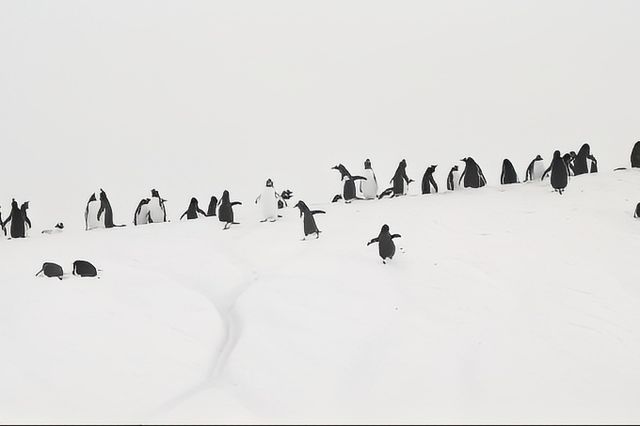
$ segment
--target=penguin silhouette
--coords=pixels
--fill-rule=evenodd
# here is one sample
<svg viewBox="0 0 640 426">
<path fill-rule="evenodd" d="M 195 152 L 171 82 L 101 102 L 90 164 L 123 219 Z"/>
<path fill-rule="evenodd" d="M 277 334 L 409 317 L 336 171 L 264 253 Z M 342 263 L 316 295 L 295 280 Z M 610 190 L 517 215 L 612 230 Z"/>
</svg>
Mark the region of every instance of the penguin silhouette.
<svg viewBox="0 0 640 426">
<path fill-rule="evenodd" d="M 504 159 L 502 167 L 501 178 L 501 183 L 502 185 L 519 183 L 519 180 L 517 174 L 513 165 L 509 159 Z"/>
<path fill-rule="evenodd" d="M 44 262 L 42 268 L 42 269 L 35 274 L 37 276 L 42 273 L 47 277 L 55 277 L 62 281 L 63 274 L 63 270 L 61 266 L 57 264 L 50 262 Z"/>
<path fill-rule="evenodd" d="M 393 177 L 390 181 L 393 185 L 392 187 L 385 190 L 377 197 L 380 199 L 387 195 L 396 196 L 404 195 L 405 191 L 405 181 L 407 185 L 415 181 L 407 177 L 406 170 L 407 164 L 404 158 L 399 164 Z"/>
<path fill-rule="evenodd" d="M 0 210 L 0 231 L 1 229 L 3 233 L 6 238 L 7 233 L 6 230 L 4 223 L 2 219 L 2 214 Z"/>
<path fill-rule="evenodd" d="M 447 188 L 449 191 L 453 191 L 458 188 L 459 184 L 459 167 L 455 164 L 451 169 L 448 175 L 447 180 Z"/>
<path fill-rule="evenodd" d="M 198 203 L 198 201 L 194 196 L 191 200 L 189 205 L 186 211 L 181 215 L 180 219 L 181 221 L 186 214 L 188 220 L 195 219 L 199 218 L 198 217 L 198 213 L 199 213 L 204 216 L 206 216 L 205 212 L 200 209 Z"/>
<path fill-rule="evenodd" d="M 229 191 L 225 190 L 219 203 L 219 208 L 218 215 L 219 221 L 225 223 L 224 230 L 228 229 L 232 224 L 239 224 L 238 222 L 234 222 L 234 217 L 233 206 L 243 204 L 240 202 L 231 202 L 230 199 Z"/>
<path fill-rule="evenodd" d="M 435 193 L 438 193 L 438 187 L 433 177 L 433 173 L 435 172 L 437 165 L 432 165 L 427 168 L 423 176 L 422 183 L 422 194 L 430 194 L 432 185 Z"/>
<path fill-rule="evenodd" d="M 27 211 L 29 207 L 29 202 L 27 201 L 22 204 L 20 209 L 22 217 L 25 223 L 25 238 L 28 234 L 29 229 L 31 229 L 32 225 L 27 213 Z"/>
<path fill-rule="evenodd" d="M 104 220 L 105 228 L 109 229 L 115 227 L 123 227 L 126 225 L 115 225 L 113 222 L 113 212 L 109 201 L 106 193 L 100 188 L 100 193 L 99 197 L 100 203 L 100 208 L 97 215 L 98 222 L 100 219 L 102 214 L 104 213 Z"/>
<path fill-rule="evenodd" d="M 460 183 L 464 182 L 464 187 L 478 188 L 482 187 L 486 185 L 486 180 L 480 167 L 472 157 L 468 157 L 461 160 L 465 163 L 465 168 L 460 179 Z"/>
<path fill-rule="evenodd" d="M 542 179 L 550 172 L 551 174 L 551 184 L 555 191 L 559 192 L 562 195 L 565 189 L 568 184 L 569 172 L 565 162 L 562 157 L 560 151 L 556 150 L 554 154 L 552 162 L 548 169 L 544 173 Z"/>
<path fill-rule="evenodd" d="M 138 205 L 134 214 L 134 220 L 133 222 L 135 226 L 150 223 L 149 212 L 148 205 L 150 201 L 150 198 L 145 198 L 140 201 Z"/>
<path fill-rule="evenodd" d="M 379 254 L 383 261 L 383 263 L 386 263 L 386 259 L 392 259 L 395 253 L 396 249 L 393 239 L 402 237 L 398 234 L 390 234 L 388 225 L 384 223 L 378 236 L 367 243 L 367 247 L 368 246 L 374 243 L 378 243 Z"/>
<path fill-rule="evenodd" d="M 527 168 L 525 174 L 525 178 L 524 182 L 533 181 L 540 179 L 545 169 L 543 159 L 540 155 L 537 155 L 531 162 Z"/>
<path fill-rule="evenodd" d="M 10 234 L 11 238 L 25 238 L 25 221 L 21 210 L 18 206 L 18 204 L 15 199 L 12 199 L 11 210 L 10 214 L 3 223 L 4 228 L 11 221 Z"/>
<path fill-rule="evenodd" d="M 340 164 L 331 168 L 334 170 L 338 170 L 341 175 L 341 181 L 344 181 L 343 188 L 343 198 L 348 204 L 352 200 L 357 198 L 356 193 L 355 181 L 360 180 L 366 180 L 366 178 L 361 176 L 352 176 L 345 166 Z"/>
<path fill-rule="evenodd" d="M 84 277 L 97 277 L 97 270 L 94 265 L 87 261 L 81 260 L 77 260 L 73 262 L 73 267 L 72 274 L 77 276 Z"/>
<path fill-rule="evenodd" d="M 587 160 L 590 155 L 590 147 L 588 143 L 584 143 L 578 152 L 573 162 L 574 166 L 574 172 L 576 176 L 583 174 L 590 173 L 587 164 Z"/>
<path fill-rule="evenodd" d="M 365 180 L 360 180 L 360 190 L 364 199 L 374 199 L 377 197 L 378 187 L 377 180 L 369 159 L 366 159 L 364 163 L 364 174 Z"/>
<path fill-rule="evenodd" d="M 318 228 L 313 215 L 320 214 L 326 214 L 326 212 L 321 210 L 310 210 L 304 201 L 299 201 L 294 207 L 298 208 L 300 212 L 300 217 L 303 217 L 303 225 L 305 237 L 306 240 L 307 235 L 316 234 L 316 239 L 319 238 L 320 231 Z"/>
<path fill-rule="evenodd" d="M 597 173 L 598 171 L 597 159 L 592 154 L 587 157 L 591 162 L 590 171 L 588 172 L 593 173 Z"/>
<path fill-rule="evenodd" d="M 636 218 L 640 218 L 640 203 L 638 203 L 636 207 L 634 217 Z"/>
<path fill-rule="evenodd" d="M 207 214 L 205 214 L 209 217 L 217 216 L 216 215 L 216 210 L 218 202 L 218 200 L 216 196 L 211 196 L 210 202 L 208 206 Z"/>
<path fill-rule="evenodd" d="M 631 157 L 631 167 L 634 168 L 640 168 L 640 141 L 637 141 L 632 150 Z"/>
</svg>

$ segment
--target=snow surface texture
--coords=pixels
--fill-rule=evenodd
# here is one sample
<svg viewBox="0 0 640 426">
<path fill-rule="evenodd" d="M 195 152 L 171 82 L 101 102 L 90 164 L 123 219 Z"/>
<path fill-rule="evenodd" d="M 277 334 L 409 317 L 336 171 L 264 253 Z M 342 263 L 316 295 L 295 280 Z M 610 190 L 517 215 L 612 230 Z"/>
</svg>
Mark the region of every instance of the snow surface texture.
<svg viewBox="0 0 640 426">
<path fill-rule="evenodd" d="M 637 257 L 640 246 L 640 224 L 632 217 L 640 185 L 640 170 L 628 170 L 575 177 L 562 197 L 541 182 L 381 200 L 309 206 L 328 210 L 316 219 L 323 233 L 319 240 L 300 241 L 303 226 L 296 209 L 288 208 L 278 223 L 258 223 L 260 208 L 246 209 L 241 225 L 224 232 L 216 218 L 85 232 L 80 230 L 0 242 L 3 281 L 0 287 L 0 421 L 5 422 L 314 422 L 416 422 L 487 421 L 634 422 L 640 419 L 640 296 Z M 62 280 L 33 277 L 43 260 L 59 262 L 69 274 L 73 259 L 88 259 L 104 270 L 98 280 L 67 276 Z M 395 242 L 405 250 L 384 266 L 373 247 L 365 247 L 384 222 L 403 237 Z"/>
</svg>

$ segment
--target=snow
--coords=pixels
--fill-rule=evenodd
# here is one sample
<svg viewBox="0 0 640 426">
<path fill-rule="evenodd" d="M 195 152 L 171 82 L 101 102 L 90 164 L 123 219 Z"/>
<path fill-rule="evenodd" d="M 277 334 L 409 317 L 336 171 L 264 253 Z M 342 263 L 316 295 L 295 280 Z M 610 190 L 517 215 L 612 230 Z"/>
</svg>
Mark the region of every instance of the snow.
<svg viewBox="0 0 640 426">
<path fill-rule="evenodd" d="M 67 229 L 58 235 L 32 233 L 29 239 L 0 241 L 2 265 L 0 290 L 0 422 L 138 422 L 142 423 L 387 422 L 637 422 L 640 417 L 640 288 L 636 264 L 640 241 L 640 224 L 632 215 L 639 198 L 640 170 L 627 170 L 574 177 L 562 197 L 540 182 L 344 204 L 309 204 L 328 213 L 317 217 L 321 238 L 302 241 L 302 222 L 296 209 L 287 208 L 277 223 L 259 223 L 260 206 L 236 207 L 240 225 L 227 230 L 214 218 L 104 230 Z M 404 250 L 384 266 L 374 246 L 365 247 L 384 223 L 403 237 L 395 241 Z M 73 260 L 89 260 L 102 270 L 99 279 L 81 279 L 70 275 Z M 66 270 L 65 280 L 33 277 L 44 261 L 56 261 Z"/>
</svg>

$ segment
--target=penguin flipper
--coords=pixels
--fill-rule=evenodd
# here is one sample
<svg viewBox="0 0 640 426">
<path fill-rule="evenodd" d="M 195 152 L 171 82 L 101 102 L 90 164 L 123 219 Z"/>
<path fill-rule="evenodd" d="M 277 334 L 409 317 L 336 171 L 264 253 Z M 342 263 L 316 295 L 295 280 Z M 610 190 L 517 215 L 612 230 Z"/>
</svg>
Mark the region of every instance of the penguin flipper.
<svg viewBox="0 0 640 426">
<path fill-rule="evenodd" d="M 309 212 L 313 215 L 318 214 L 326 214 L 326 212 L 321 210 L 313 210 Z"/>
<path fill-rule="evenodd" d="M 395 234 L 391 235 L 392 240 L 393 239 L 395 238 L 399 238 L 402 236 L 399 234 Z"/>
</svg>

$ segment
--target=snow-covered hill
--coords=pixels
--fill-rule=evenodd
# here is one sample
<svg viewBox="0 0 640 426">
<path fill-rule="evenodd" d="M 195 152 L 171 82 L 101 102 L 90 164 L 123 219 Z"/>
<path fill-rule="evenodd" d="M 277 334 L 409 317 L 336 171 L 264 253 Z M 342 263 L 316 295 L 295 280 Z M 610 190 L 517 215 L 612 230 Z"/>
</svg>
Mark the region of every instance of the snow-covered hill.
<svg viewBox="0 0 640 426">
<path fill-rule="evenodd" d="M 312 205 L 328 212 L 316 218 L 323 235 L 317 240 L 300 241 L 303 227 L 296 209 L 288 208 L 279 223 L 258 223 L 256 206 L 241 205 L 242 224 L 226 232 L 215 218 L 88 232 L 70 229 L 59 235 L 34 235 L 26 240 L 0 240 L 0 422 L 306 422 L 526 422 L 637 422 L 640 418 L 640 274 L 636 264 L 640 247 L 640 224 L 632 215 L 640 196 L 640 170 L 628 170 L 575 177 L 563 197 L 551 191 L 548 182 L 342 204 Z M 87 259 L 103 270 L 100 279 L 49 279 L 33 277 L 44 260 L 60 263 L 68 274 L 75 259 Z M 403 249 L 390 264 L 383 265 L 375 247 L 365 247 L 385 222 L 403 238 L 396 240 Z"/>
</svg>

